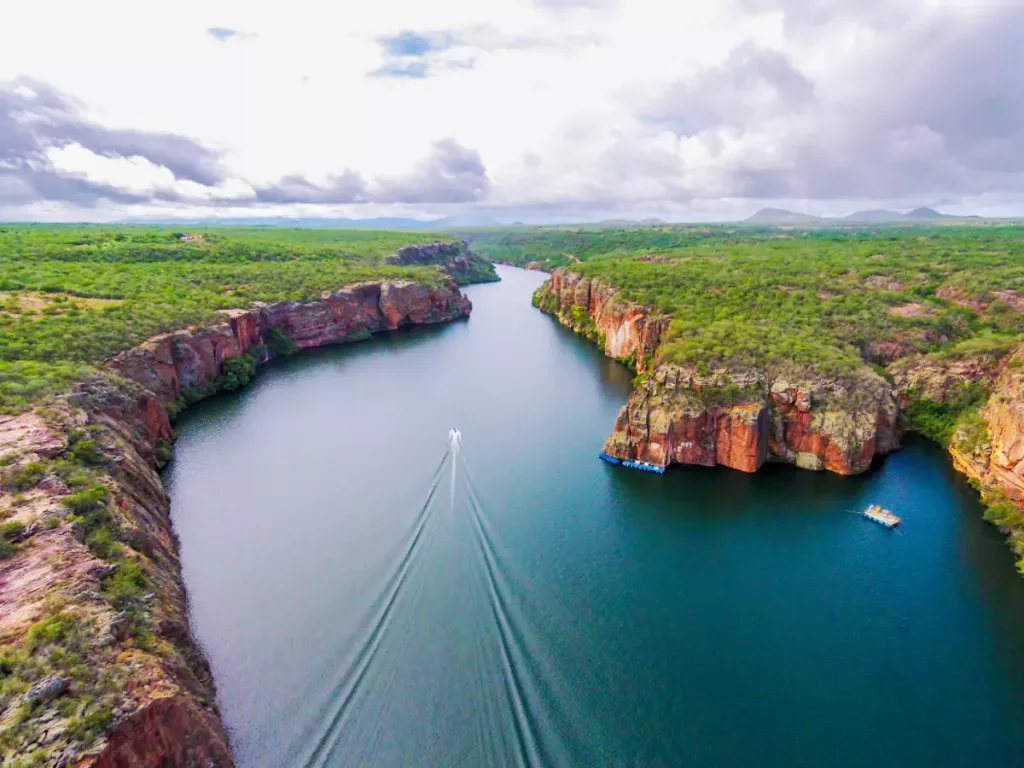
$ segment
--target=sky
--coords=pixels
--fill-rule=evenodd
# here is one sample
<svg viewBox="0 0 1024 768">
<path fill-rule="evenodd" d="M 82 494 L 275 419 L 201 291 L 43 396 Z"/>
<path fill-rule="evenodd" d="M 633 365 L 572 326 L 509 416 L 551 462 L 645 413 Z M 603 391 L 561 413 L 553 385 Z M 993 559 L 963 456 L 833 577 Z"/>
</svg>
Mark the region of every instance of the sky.
<svg viewBox="0 0 1024 768">
<path fill-rule="evenodd" d="M 736 221 L 767 205 L 828 216 L 881 207 L 903 210 L 925 205 L 953 214 L 1024 216 L 1024 2 L 1009 0 L 399 0 L 267 3 L 250 0 L 183 0 L 147 4 L 134 0 L 38 0 L 6 4 L 0 34 L 0 220 L 108 221 L 139 217 L 237 216 L 470 218 L 545 223 L 654 218 L 672 221 Z"/>
</svg>

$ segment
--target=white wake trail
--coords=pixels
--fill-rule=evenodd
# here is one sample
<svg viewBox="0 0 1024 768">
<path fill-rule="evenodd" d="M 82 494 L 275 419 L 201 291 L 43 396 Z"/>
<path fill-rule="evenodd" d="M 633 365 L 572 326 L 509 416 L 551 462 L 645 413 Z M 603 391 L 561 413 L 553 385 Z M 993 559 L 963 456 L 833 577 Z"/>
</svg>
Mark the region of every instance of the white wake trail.
<svg viewBox="0 0 1024 768">
<path fill-rule="evenodd" d="M 457 466 L 458 452 L 456 449 L 452 454 L 452 463 L 450 485 L 450 503 L 452 512 L 454 512 L 455 498 L 455 490 Z"/>
<path fill-rule="evenodd" d="M 457 429 L 453 428 L 449 433 L 448 440 L 448 451 L 452 457 L 452 462 L 450 488 L 450 497 L 451 511 L 454 512 L 455 498 L 455 491 L 458 455 L 460 451 L 462 442 L 461 434 Z"/>
</svg>

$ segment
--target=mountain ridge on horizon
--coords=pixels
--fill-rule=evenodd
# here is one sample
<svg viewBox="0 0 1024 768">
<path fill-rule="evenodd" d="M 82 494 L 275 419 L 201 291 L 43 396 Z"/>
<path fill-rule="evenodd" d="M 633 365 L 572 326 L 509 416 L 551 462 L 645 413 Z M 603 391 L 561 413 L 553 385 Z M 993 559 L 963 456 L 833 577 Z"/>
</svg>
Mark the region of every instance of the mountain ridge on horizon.
<svg viewBox="0 0 1024 768">
<path fill-rule="evenodd" d="M 899 223 L 950 220 L 978 220 L 983 217 L 975 215 L 956 216 L 942 213 L 930 207 L 918 207 L 906 213 L 884 209 L 872 209 L 856 211 L 848 215 L 835 217 L 825 217 L 777 208 L 766 207 L 761 209 L 746 219 L 741 223 L 758 224 L 832 224 L 845 222 L 856 223 Z"/>
</svg>

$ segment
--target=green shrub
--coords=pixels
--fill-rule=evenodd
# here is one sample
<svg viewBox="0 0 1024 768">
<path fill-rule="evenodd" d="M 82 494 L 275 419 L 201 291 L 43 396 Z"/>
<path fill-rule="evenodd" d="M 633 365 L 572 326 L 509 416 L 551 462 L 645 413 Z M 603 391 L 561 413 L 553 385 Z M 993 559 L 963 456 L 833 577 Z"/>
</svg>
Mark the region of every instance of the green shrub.
<svg viewBox="0 0 1024 768">
<path fill-rule="evenodd" d="M 104 509 L 109 493 L 107 487 L 98 483 L 90 488 L 68 496 L 62 499 L 62 503 L 78 515 L 84 515 Z"/>
<path fill-rule="evenodd" d="M 155 443 L 154 450 L 155 458 L 158 466 L 162 467 L 169 463 L 173 456 L 173 446 L 169 440 L 160 440 Z"/>
<path fill-rule="evenodd" d="M 72 458 L 86 465 L 95 466 L 103 464 L 105 460 L 104 456 L 100 453 L 96 445 L 96 441 L 90 438 L 77 441 L 70 449 L 70 454 Z"/>
<path fill-rule="evenodd" d="M 0 525 L 0 538 L 9 541 L 16 539 L 24 533 L 26 526 L 20 521 L 10 521 Z"/>
<path fill-rule="evenodd" d="M 3 483 L 9 490 L 18 491 L 26 490 L 36 485 L 46 473 L 46 467 L 42 462 L 36 461 L 32 461 L 20 466 L 7 470 Z"/>
<path fill-rule="evenodd" d="M 102 559 L 109 560 L 113 558 L 120 550 L 120 546 L 109 527 L 96 526 L 87 535 L 85 541 L 86 546 L 98 557 Z"/>
<path fill-rule="evenodd" d="M 148 587 L 149 580 L 136 562 L 127 561 L 117 565 L 113 573 L 104 580 L 102 587 L 104 596 L 111 601 L 118 610 L 128 610 L 135 607 L 135 603 Z"/>
<path fill-rule="evenodd" d="M 62 460 L 51 463 L 51 470 L 69 489 L 78 490 L 95 484 L 95 473 L 76 461 L 70 460 Z"/>
<path fill-rule="evenodd" d="M 77 631 L 79 627 L 77 620 L 73 617 L 65 613 L 55 613 L 35 624 L 29 629 L 26 641 L 26 648 L 29 653 L 34 653 L 38 648 L 61 642 Z"/>
<path fill-rule="evenodd" d="M 67 727 L 68 731 L 73 738 L 80 741 L 87 741 L 102 733 L 113 724 L 115 718 L 112 712 L 103 706 L 92 710 L 82 717 L 75 717 L 68 720 Z"/>
<path fill-rule="evenodd" d="M 256 372 L 256 357 L 251 352 L 228 359 L 223 362 L 221 374 L 215 380 L 215 391 L 234 391 L 249 384 Z"/>
<path fill-rule="evenodd" d="M 275 355 L 285 357 L 296 354 L 300 349 L 293 340 L 277 327 L 271 327 L 266 336 L 267 345 Z"/>
</svg>

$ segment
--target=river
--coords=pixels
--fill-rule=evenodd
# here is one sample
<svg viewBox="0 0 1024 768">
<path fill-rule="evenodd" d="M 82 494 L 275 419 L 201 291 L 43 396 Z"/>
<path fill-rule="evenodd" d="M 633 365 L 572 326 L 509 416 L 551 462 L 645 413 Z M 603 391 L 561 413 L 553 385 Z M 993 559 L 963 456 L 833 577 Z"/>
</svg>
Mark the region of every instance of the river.
<svg viewBox="0 0 1024 768">
<path fill-rule="evenodd" d="M 282 360 L 244 392 L 199 403 L 181 419 L 175 459 L 166 474 L 196 634 L 208 653 L 239 765 L 248 768 L 295 766 L 1010 766 L 1024 757 L 1024 586 L 998 531 L 982 521 L 978 499 L 937 447 L 914 439 L 867 474 L 849 479 L 773 465 L 752 476 L 729 470 L 675 467 L 662 477 L 606 465 L 595 457 L 631 387 L 629 371 L 531 306 L 530 295 L 544 275 L 501 267 L 502 283 L 469 287 L 475 310 L 468 321 L 400 332 Z M 904 518 L 900 531 L 889 531 L 854 514 L 874 501 Z M 465 446 L 455 461 L 444 453 L 450 427 L 461 428 Z"/>
</svg>

